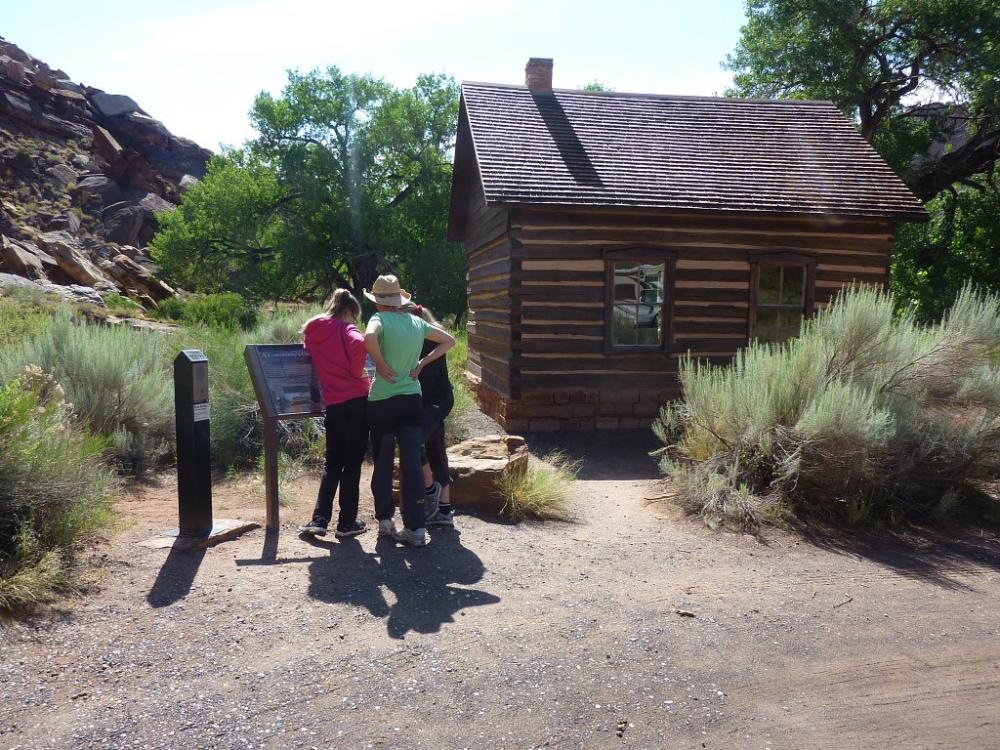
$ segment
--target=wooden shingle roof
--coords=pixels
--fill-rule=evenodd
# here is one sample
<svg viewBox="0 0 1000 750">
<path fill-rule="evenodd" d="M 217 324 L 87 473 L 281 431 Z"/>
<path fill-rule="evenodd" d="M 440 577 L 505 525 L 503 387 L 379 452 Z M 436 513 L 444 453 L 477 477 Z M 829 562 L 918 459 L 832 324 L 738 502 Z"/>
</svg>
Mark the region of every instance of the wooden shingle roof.
<svg viewBox="0 0 1000 750">
<path fill-rule="evenodd" d="M 456 172 L 463 154 L 474 156 L 487 204 L 534 204 L 861 216 L 906 221 L 927 219 L 922 204 L 831 102 L 750 100 L 589 92 L 562 90 L 540 95 L 520 86 L 466 83 L 462 87 L 462 118 L 456 155 Z"/>
</svg>

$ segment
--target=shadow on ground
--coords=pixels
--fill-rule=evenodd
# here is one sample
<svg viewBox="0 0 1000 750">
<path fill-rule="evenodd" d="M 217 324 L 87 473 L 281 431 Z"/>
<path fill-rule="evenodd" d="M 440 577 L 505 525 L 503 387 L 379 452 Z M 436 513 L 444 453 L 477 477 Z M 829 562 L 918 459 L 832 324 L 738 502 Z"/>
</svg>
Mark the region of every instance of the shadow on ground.
<svg viewBox="0 0 1000 750">
<path fill-rule="evenodd" d="M 656 459 L 650 456 L 650 452 L 662 446 L 649 429 L 616 431 L 524 433 L 532 454 L 540 457 L 552 451 L 559 451 L 574 459 L 583 460 L 578 478 L 585 480 L 642 480 L 662 478 Z"/>
<path fill-rule="evenodd" d="M 168 555 L 147 597 L 148 604 L 156 608 L 168 606 L 186 597 L 190 592 L 195 578 L 206 553 L 207 549 L 187 549 L 176 546 L 171 547 Z"/>
<path fill-rule="evenodd" d="M 796 529 L 804 540 L 822 549 L 842 554 L 848 554 L 875 562 L 901 575 L 930 583 L 953 590 L 973 590 L 973 587 L 959 579 L 965 575 L 978 573 L 985 569 L 1000 571 L 1000 536 L 992 523 L 987 526 L 965 521 L 932 527 L 912 525 L 895 530 L 869 531 L 840 527 L 817 527 Z"/>
<path fill-rule="evenodd" d="M 329 550 L 329 556 L 315 559 L 309 565 L 309 595 L 318 600 L 364 607 L 375 617 L 385 618 L 388 636 L 401 640 L 408 632 L 437 633 L 444 622 L 452 622 L 465 608 L 498 603 L 500 598 L 484 591 L 460 588 L 481 581 L 486 568 L 476 554 L 462 545 L 459 532 L 452 529 L 433 531 L 431 545 L 418 549 L 399 546 L 388 537 L 379 538 L 374 552 L 367 552 L 355 537 L 333 542 L 319 538 L 303 537 L 312 546 Z M 388 590 L 396 600 L 390 604 L 386 596 Z"/>
</svg>

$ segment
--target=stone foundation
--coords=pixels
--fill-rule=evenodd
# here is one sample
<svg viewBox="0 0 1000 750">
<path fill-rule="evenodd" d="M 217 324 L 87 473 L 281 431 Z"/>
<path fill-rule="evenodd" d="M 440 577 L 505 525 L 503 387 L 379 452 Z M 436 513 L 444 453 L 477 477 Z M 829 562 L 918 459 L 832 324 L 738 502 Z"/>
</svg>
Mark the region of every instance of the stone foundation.
<svg viewBox="0 0 1000 750">
<path fill-rule="evenodd" d="M 514 433 L 529 431 L 577 431 L 635 429 L 648 427 L 664 404 L 680 396 L 680 389 L 618 389 L 566 388 L 522 391 L 520 399 L 514 400 L 485 386 L 478 380 L 470 379 L 470 383 L 480 409 L 500 424 L 507 432 Z"/>
</svg>

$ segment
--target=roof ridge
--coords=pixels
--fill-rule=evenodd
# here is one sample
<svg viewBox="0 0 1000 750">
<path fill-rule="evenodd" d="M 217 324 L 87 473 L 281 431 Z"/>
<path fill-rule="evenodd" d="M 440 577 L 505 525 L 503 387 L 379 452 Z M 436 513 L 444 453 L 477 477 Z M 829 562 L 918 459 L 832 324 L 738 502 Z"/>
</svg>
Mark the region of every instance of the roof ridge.
<svg viewBox="0 0 1000 750">
<path fill-rule="evenodd" d="M 749 98 L 720 96 L 667 94 L 644 93 L 640 92 L 600 91 L 590 91 L 579 89 L 570 89 L 554 88 L 551 92 L 562 94 L 576 94 L 584 96 L 638 98 L 673 100 L 704 101 L 742 103 L 759 103 L 789 105 L 797 104 L 826 105 L 837 106 L 830 100 Z M 461 81 L 461 87 L 470 86 L 516 90 L 528 92 L 528 88 L 523 85 L 473 81 Z"/>
</svg>

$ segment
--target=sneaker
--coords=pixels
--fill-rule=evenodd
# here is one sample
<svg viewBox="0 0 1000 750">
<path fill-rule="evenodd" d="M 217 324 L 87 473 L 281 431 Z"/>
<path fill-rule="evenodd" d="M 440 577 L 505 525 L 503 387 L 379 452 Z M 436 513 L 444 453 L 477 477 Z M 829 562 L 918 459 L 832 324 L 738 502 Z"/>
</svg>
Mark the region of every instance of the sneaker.
<svg viewBox="0 0 1000 750">
<path fill-rule="evenodd" d="M 393 534 L 393 538 L 400 543 L 415 547 L 427 546 L 427 536 L 424 528 L 413 530 L 405 528 L 397 531 Z"/>
<path fill-rule="evenodd" d="M 298 529 L 300 533 L 312 536 L 325 536 L 327 533 L 327 527 L 314 520 L 307 524 L 299 526 Z"/>
<path fill-rule="evenodd" d="M 356 536 L 365 532 L 367 527 L 365 523 L 356 520 L 352 525 L 342 527 L 341 525 L 338 525 L 335 533 L 336 538 L 343 538 Z"/>
<path fill-rule="evenodd" d="M 397 531 L 392 518 L 378 520 L 378 537 L 395 537 Z"/>
<path fill-rule="evenodd" d="M 450 509 L 446 510 L 438 508 L 433 514 L 427 517 L 425 522 L 427 526 L 453 527 L 454 525 L 453 514 Z"/>
<path fill-rule="evenodd" d="M 424 497 L 435 501 L 439 501 L 441 496 L 442 488 L 441 483 L 434 481 L 429 490 L 425 489 Z"/>
</svg>

